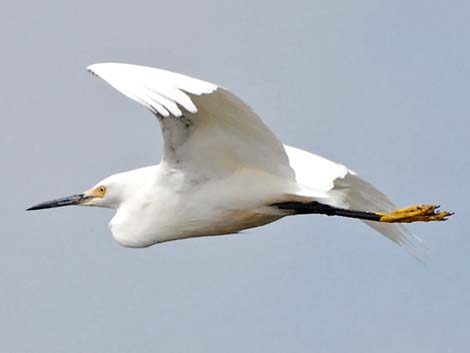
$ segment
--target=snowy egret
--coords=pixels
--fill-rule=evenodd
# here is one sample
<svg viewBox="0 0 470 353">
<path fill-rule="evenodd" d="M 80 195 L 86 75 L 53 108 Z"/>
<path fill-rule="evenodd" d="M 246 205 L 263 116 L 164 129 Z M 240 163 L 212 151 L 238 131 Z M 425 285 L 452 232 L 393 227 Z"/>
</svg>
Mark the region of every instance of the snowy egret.
<svg viewBox="0 0 470 353">
<path fill-rule="evenodd" d="M 107 82 L 123 94 L 147 107 L 160 121 L 164 140 L 164 152 L 161 164 L 111 175 L 83 193 L 39 204 L 27 210 L 34 210 L 71 205 L 97 206 L 112 208 L 117 211 L 109 224 L 114 240 L 126 247 L 144 247 L 167 241 L 192 237 L 228 234 L 263 225 L 291 215 L 308 214 L 349 217 L 359 219 L 398 244 L 407 245 L 414 237 L 399 223 L 437 221 L 446 220 L 451 213 L 439 210 L 436 205 L 417 205 L 397 210 L 385 195 L 346 167 L 305 151 L 282 144 L 251 108 L 232 93 L 217 85 L 175 73 L 148 67 L 119 63 L 102 63 L 89 66 L 89 71 Z"/>
</svg>

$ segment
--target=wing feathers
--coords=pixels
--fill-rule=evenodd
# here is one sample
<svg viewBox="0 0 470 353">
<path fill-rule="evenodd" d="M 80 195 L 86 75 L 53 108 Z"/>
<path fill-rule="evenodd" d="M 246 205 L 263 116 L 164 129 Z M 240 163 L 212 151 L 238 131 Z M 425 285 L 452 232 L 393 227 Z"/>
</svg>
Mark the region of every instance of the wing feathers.
<svg viewBox="0 0 470 353">
<path fill-rule="evenodd" d="M 193 175 L 199 175 L 201 180 L 208 175 L 223 175 L 242 168 L 252 168 L 270 173 L 293 181 L 293 172 L 282 144 L 251 108 L 232 93 L 213 84 L 179 74 L 149 67 L 116 63 L 105 63 L 88 66 L 88 70 L 108 83 L 126 96 L 144 105 L 160 118 L 164 139 L 164 161 L 180 169 L 191 169 Z"/>
<path fill-rule="evenodd" d="M 101 78 L 126 96 L 142 104 L 151 110 L 165 117 L 172 115 L 179 118 L 183 113 L 178 106 L 181 106 L 189 112 L 196 113 L 197 109 L 191 99 L 186 93 L 197 95 L 208 94 L 213 92 L 218 88 L 214 84 L 175 73 L 149 67 L 119 63 L 102 63 L 92 65 L 87 68 L 91 73 Z"/>
<path fill-rule="evenodd" d="M 305 195 L 309 193 L 321 202 L 329 205 L 353 210 L 379 212 L 387 212 L 396 208 L 386 195 L 342 165 L 305 151 L 289 146 L 285 146 L 292 167 L 296 174 L 296 181 L 307 189 Z M 407 228 L 401 224 L 380 223 L 365 221 L 363 222 L 391 240 L 407 249 L 412 255 L 421 260 L 425 259 L 425 251 L 419 238 L 409 232 Z M 321 192 L 326 196 L 321 196 Z"/>
</svg>

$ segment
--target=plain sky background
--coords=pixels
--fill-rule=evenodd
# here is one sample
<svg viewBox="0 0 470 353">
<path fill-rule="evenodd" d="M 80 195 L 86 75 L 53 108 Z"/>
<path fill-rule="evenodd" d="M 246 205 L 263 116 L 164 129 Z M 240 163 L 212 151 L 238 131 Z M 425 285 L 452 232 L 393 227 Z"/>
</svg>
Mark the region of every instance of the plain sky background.
<svg viewBox="0 0 470 353">
<path fill-rule="evenodd" d="M 4 3 L 0 17 L 1 60 L 0 103 L 1 216 L 0 279 L 0 353 L 111 352 L 212 352 L 439 353 L 468 351 L 470 343 L 470 235 L 465 224 L 469 217 L 470 57 L 470 3 L 466 1 L 222 1 L 218 0 L 126 2 L 85 0 L 73 2 L 32 1 Z M 109 174 L 159 162 L 162 140 L 157 122 L 147 111 L 86 72 L 86 65 L 104 61 L 121 61 L 164 68 L 218 83 L 234 91 L 255 109 L 283 141 L 346 164 L 387 193 L 400 207 L 419 202 L 439 203 L 457 214 L 447 223 L 412 225 L 411 229 L 425 240 L 431 251 L 428 266 L 421 265 L 399 247 L 357 221 L 319 216 L 295 217 L 237 235 L 170 242 L 142 250 L 123 248 L 114 242 L 107 227 L 111 210 L 72 207 L 40 212 L 23 211 L 35 203 L 85 190 Z"/>
</svg>

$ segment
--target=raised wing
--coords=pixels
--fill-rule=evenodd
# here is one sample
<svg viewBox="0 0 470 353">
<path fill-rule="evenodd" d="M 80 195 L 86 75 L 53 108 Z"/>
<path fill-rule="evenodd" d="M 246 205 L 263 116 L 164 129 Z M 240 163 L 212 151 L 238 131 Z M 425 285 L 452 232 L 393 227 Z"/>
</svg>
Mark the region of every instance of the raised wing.
<svg viewBox="0 0 470 353">
<path fill-rule="evenodd" d="M 223 175 L 228 174 L 239 168 L 255 168 L 285 178 L 294 179 L 295 175 L 289 164 L 288 158 L 282 144 L 261 120 L 251 108 L 230 92 L 213 84 L 179 74 L 149 67 L 118 63 L 102 63 L 89 66 L 87 70 L 103 79 L 123 94 L 147 107 L 157 116 L 161 124 L 164 141 L 164 161 L 179 169 L 189 169 L 200 174 Z"/>
</svg>

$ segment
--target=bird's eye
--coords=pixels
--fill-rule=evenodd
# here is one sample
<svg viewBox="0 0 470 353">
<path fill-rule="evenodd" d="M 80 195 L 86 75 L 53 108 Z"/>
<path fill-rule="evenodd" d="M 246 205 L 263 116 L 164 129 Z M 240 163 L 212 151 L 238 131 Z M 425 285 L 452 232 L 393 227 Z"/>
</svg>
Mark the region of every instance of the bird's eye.
<svg viewBox="0 0 470 353">
<path fill-rule="evenodd" d="M 99 190 L 99 192 L 102 196 L 104 195 L 106 191 L 106 187 L 102 186 L 100 186 L 98 190 Z"/>
</svg>

